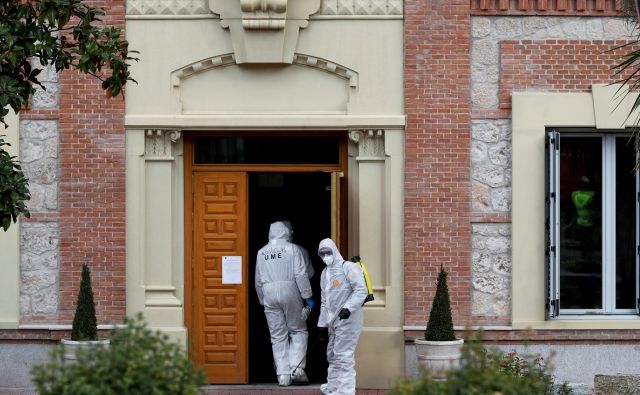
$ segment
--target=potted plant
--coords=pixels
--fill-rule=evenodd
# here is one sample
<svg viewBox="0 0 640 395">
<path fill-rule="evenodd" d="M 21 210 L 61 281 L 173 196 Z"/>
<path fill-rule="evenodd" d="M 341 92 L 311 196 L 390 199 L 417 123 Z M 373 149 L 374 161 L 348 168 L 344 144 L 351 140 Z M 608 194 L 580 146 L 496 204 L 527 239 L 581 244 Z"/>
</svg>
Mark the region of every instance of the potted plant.
<svg viewBox="0 0 640 395">
<path fill-rule="evenodd" d="M 78 348 L 87 347 L 94 345 L 103 346 L 108 346 L 110 340 L 98 340 L 97 335 L 97 322 L 90 277 L 90 269 L 85 263 L 82 268 L 82 275 L 75 314 L 72 326 L 71 340 L 62 339 L 61 341 L 65 348 L 65 359 L 71 361 L 76 359 L 76 353 Z"/>
<path fill-rule="evenodd" d="M 464 343 L 464 339 L 456 339 L 453 326 L 449 295 L 447 283 L 447 272 L 441 267 L 438 277 L 436 293 L 433 300 L 424 339 L 419 338 L 414 340 L 419 364 L 425 368 L 431 375 L 434 379 L 444 379 L 447 370 L 457 368 L 460 364 L 462 343 Z"/>
</svg>

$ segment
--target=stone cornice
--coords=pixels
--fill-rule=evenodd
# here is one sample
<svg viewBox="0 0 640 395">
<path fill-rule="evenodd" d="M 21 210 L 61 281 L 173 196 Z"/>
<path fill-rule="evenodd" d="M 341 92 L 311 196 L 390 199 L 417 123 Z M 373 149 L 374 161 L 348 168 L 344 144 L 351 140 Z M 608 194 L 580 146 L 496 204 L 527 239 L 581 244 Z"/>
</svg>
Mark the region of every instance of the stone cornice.
<svg viewBox="0 0 640 395">
<path fill-rule="evenodd" d="M 320 10 L 314 15 L 357 16 L 370 16 L 403 15 L 403 0 L 321 0 Z M 208 15 L 213 15 L 209 8 L 208 0 L 127 0 L 126 11 L 127 15 L 165 15 L 169 16 Z M 251 4 L 262 3 L 249 0 L 243 0 L 245 7 L 251 8 Z M 278 3 L 278 1 L 269 1 L 269 3 Z"/>
</svg>

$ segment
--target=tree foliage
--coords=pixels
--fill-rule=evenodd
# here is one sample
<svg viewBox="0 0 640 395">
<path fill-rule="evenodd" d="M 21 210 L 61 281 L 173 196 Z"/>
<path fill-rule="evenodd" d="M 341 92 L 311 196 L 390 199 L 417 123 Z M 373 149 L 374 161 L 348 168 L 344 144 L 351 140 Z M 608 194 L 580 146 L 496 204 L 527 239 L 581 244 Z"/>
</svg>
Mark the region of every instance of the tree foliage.
<svg viewBox="0 0 640 395">
<path fill-rule="evenodd" d="M 10 145 L 3 140 L 3 135 L 0 135 L 0 225 L 5 231 L 10 227 L 11 221 L 15 222 L 21 213 L 28 217 L 30 215 L 25 203 L 30 197 L 27 180 L 22 172 L 19 163 L 15 162 L 15 157 L 11 156 L 3 147 Z"/>
<path fill-rule="evenodd" d="M 103 26 L 100 18 L 104 15 L 104 10 L 90 6 L 86 0 L 2 0 L 0 4 L 0 122 L 6 126 L 5 119 L 11 107 L 15 113 L 28 106 L 30 96 L 34 94 L 36 87 L 46 88 L 37 78 L 44 68 L 50 66 L 57 72 L 67 69 L 74 69 L 93 76 L 102 81 L 102 87 L 110 98 L 119 95 L 128 81 L 134 81 L 130 75 L 129 68 L 131 62 L 137 60 L 131 53 L 128 42 L 121 38 L 122 29 L 111 26 Z M 11 221 L 15 222 L 18 218 L 11 213 L 28 213 L 23 202 L 30 197 L 20 191 L 27 186 L 26 182 L 18 182 L 19 187 L 8 187 L 8 193 L 17 192 L 23 199 L 14 199 L 12 205 L 0 210 L 0 223 L 6 231 Z M 16 180 L 15 171 L 21 174 L 20 167 L 14 158 L 10 158 L 11 166 L 4 156 L 0 170 L 0 178 L 10 178 Z M 0 153 L 5 150 L 0 145 Z"/>
<path fill-rule="evenodd" d="M 97 340 L 97 322 L 90 276 L 90 269 L 85 263 L 82 268 L 82 275 L 75 314 L 72 326 L 71 340 L 78 341 L 92 341 Z"/>
<path fill-rule="evenodd" d="M 438 276 L 436 293 L 433 301 L 425 334 L 425 340 L 432 341 L 451 341 L 456 340 L 453 328 L 452 316 L 447 281 L 447 273 L 442 267 Z"/>
</svg>

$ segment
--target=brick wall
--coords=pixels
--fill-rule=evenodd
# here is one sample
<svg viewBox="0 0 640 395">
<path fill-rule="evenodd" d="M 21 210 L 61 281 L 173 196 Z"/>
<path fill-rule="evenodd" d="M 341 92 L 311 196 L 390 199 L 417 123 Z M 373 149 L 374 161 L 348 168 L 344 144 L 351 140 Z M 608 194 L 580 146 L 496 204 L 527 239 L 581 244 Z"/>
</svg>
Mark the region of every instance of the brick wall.
<svg viewBox="0 0 640 395">
<path fill-rule="evenodd" d="M 99 323 L 120 322 L 125 313 L 125 167 L 124 99 L 120 97 L 108 99 L 100 86 L 100 81 L 68 70 L 60 75 L 60 174 L 59 197 L 60 227 L 60 286 L 59 323 L 69 323 L 73 317 L 83 262 L 89 264 L 92 270 L 92 284 Z M 89 3 L 105 9 L 104 23 L 124 27 L 125 0 L 95 1 Z"/>
<path fill-rule="evenodd" d="M 593 16 L 605 16 L 618 15 L 621 11 L 622 6 L 620 0 L 470 0 L 471 14 L 478 15 L 568 15 Z"/>
<path fill-rule="evenodd" d="M 505 109 L 511 109 L 511 93 L 517 91 L 576 92 L 590 92 L 592 83 L 611 83 L 614 79 L 611 67 L 621 62 L 621 56 L 629 51 L 633 47 L 627 47 L 615 50 L 611 50 L 627 43 L 627 41 L 577 40 L 521 40 L 515 41 L 507 40 L 501 42 L 500 51 L 501 55 L 500 108 Z"/>
<path fill-rule="evenodd" d="M 470 310 L 470 241 L 469 120 L 469 80 L 470 76 L 469 57 L 469 0 L 405 0 L 405 107 L 407 118 L 405 153 L 405 235 L 404 312 L 406 325 L 425 325 L 435 290 L 437 273 L 441 265 L 450 272 L 449 285 L 454 321 L 461 324 L 465 322 Z"/>
</svg>

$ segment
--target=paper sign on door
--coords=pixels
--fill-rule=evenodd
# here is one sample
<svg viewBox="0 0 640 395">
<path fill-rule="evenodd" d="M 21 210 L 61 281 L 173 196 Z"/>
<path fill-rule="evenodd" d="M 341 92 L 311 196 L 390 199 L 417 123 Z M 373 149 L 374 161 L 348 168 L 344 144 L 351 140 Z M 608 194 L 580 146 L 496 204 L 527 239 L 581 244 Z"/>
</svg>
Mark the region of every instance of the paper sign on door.
<svg viewBox="0 0 640 395">
<path fill-rule="evenodd" d="M 242 256 L 222 256 L 222 284 L 242 284 Z"/>
</svg>

